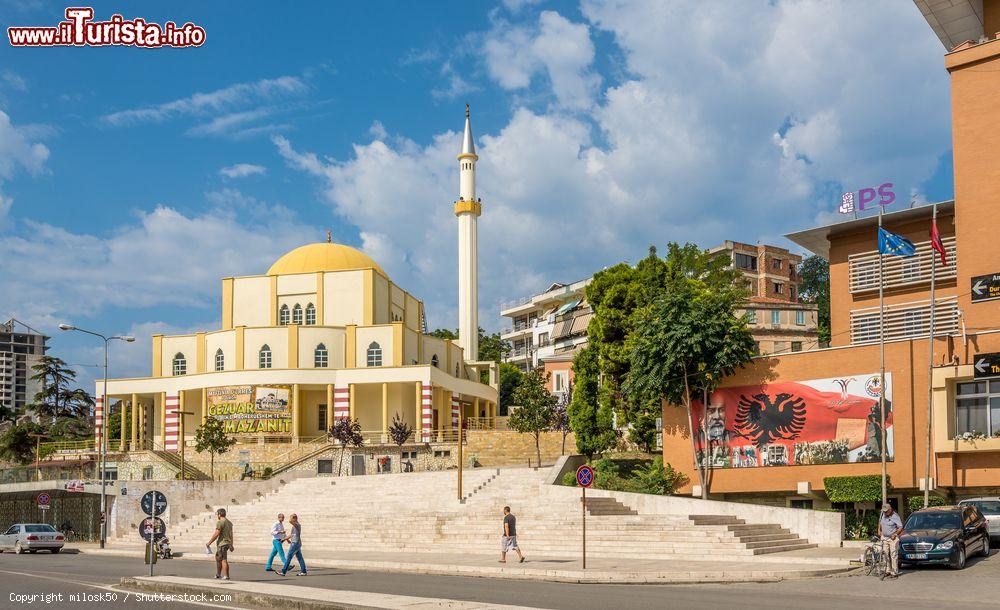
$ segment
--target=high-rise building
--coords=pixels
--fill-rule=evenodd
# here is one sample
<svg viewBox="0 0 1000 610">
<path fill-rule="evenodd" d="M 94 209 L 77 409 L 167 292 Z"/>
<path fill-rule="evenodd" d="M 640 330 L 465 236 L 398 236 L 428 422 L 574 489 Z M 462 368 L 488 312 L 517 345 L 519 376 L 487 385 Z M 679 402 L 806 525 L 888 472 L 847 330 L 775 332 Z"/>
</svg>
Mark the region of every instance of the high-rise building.
<svg viewBox="0 0 1000 610">
<path fill-rule="evenodd" d="M 751 296 L 744 311 L 748 314 L 750 328 L 760 354 L 775 354 L 819 348 L 817 305 L 803 302 L 800 297 L 801 278 L 797 272 L 803 258 L 781 247 L 769 245 L 754 245 L 726 240 L 722 245 L 708 250 L 712 254 L 729 258 L 733 267 L 743 273 Z"/>
<path fill-rule="evenodd" d="M 48 337 L 16 320 L 12 319 L 0 325 L 0 403 L 4 408 L 13 410 L 17 414 L 22 414 L 35 395 L 41 388 L 39 383 L 30 379 L 34 374 L 33 368 L 45 354 L 47 347 L 46 342 Z"/>
</svg>

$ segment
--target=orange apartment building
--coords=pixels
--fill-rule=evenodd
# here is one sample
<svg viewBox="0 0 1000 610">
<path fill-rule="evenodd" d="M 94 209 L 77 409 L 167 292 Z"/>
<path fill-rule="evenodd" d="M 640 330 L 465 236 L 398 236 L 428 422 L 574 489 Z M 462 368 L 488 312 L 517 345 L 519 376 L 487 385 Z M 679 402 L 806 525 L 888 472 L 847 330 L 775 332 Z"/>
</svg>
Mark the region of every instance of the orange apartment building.
<svg viewBox="0 0 1000 610">
<path fill-rule="evenodd" d="M 989 37 L 961 44 L 944 56 L 951 83 L 955 201 L 937 204 L 937 224 L 948 255 L 948 266 L 937 265 L 933 373 L 929 375 L 930 264 L 933 253 L 929 243 L 932 206 L 885 212 L 884 227 L 911 240 L 917 247 L 917 257 L 884 257 L 886 389 L 879 387 L 879 340 L 877 218 L 867 217 L 789 234 L 789 240 L 830 260 L 832 347 L 760 358 L 728 380 L 709 402 L 709 494 L 720 499 L 819 508 L 830 506 L 823 489 L 825 476 L 880 474 L 877 403 L 882 390 L 890 407 L 886 423 L 891 499 L 899 504 L 929 485 L 934 493 L 955 499 L 977 495 L 1000 495 L 1000 375 L 986 380 L 974 369 L 984 354 L 1000 352 L 1000 300 L 972 300 L 975 277 L 1000 272 L 1000 38 L 988 29 Z M 663 456 L 691 479 L 681 493 L 701 493 L 684 408 L 665 404 L 663 411 Z M 1000 30 L 1000 0 L 985 0 L 985 22 Z M 920 7 L 942 40 L 950 24 L 932 20 L 935 9 Z M 929 401 L 932 457 L 929 473 L 925 465 Z"/>
</svg>

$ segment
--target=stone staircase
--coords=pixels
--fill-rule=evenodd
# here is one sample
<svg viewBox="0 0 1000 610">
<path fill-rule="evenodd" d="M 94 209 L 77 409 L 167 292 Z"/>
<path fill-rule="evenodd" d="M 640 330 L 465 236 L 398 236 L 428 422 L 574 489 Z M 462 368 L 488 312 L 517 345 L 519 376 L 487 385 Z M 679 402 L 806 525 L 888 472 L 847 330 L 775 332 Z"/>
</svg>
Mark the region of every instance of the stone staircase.
<svg viewBox="0 0 1000 610">
<path fill-rule="evenodd" d="M 245 505 L 227 506 L 241 553 L 257 548 L 264 554 L 270 546 L 269 531 L 277 513 L 300 515 L 305 548 L 313 555 L 336 556 L 337 552 L 370 551 L 401 553 L 492 553 L 499 549 L 502 507 L 509 504 L 517 518 L 519 541 L 526 554 L 556 557 L 576 557 L 580 550 L 580 497 L 578 489 L 547 484 L 548 469 L 476 469 L 465 472 L 464 489 L 474 490 L 458 501 L 455 471 L 326 478 L 301 478 L 290 482 L 275 493 L 267 494 Z M 588 557 L 692 560 L 735 560 L 816 546 L 777 525 L 747 523 L 735 517 L 716 515 L 642 514 L 612 497 L 589 497 L 587 527 Z M 210 510 L 171 528 L 172 546 L 180 551 L 201 552 L 215 520 Z"/>
<path fill-rule="evenodd" d="M 182 463 L 179 455 L 172 452 L 157 450 L 153 450 L 149 452 L 160 460 L 166 463 L 179 473 L 181 471 Z M 184 474 L 184 479 L 189 480 L 212 480 L 209 475 L 195 466 L 188 460 L 183 463 Z"/>
</svg>

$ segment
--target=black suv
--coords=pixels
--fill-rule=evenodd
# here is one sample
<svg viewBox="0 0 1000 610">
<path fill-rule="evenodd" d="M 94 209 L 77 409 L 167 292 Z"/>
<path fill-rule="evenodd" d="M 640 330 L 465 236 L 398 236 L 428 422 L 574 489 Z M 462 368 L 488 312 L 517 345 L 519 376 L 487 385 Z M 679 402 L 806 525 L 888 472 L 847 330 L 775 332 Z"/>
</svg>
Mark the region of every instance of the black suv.
<svg viewBox="0 0 1000 610">
<path fill-rule="evenodd" d="M 969 554 L 976 552 L 988 557 L 990 550 L 990 540 L 986 518 L 973 506 L 945 506 L 921 509 L 911 514 L 904 525 L 904 532 L 900 539 L 900 563 L 915 564 L 947 564 L 956 569 L 964 568 Z"/>
</svg>

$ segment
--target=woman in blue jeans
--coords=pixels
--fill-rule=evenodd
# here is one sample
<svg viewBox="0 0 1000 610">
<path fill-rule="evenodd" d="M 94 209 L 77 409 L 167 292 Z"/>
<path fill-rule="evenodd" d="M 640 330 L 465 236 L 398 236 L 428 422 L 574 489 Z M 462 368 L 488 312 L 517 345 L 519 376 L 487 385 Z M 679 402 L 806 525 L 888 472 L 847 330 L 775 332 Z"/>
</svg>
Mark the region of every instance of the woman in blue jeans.
<svg viewBox="0 0 1000 610">
<path fill-rule="evenodd" d="M 283 523 L 284 519 L 284 515 L 280 513 L 277 516 L 277 520 L 272 527 L 271 531 L 272 541 L 272 547 L 266 563 L 265 571 L 272 571 L 272 566 L 274 558 L 278 556 L 282 565 L 284 565 L 286 559 L 283 548 L 283 545 L 286 535 L 285 529 Z"/>
<path fill-rule="evenodd" d="M 301 539 L 301 525 L 296 514 L 292 514 L 290 518 L 291 532 L 286 539 L 290 544 L 288 551 L 281 573 L 282 577 L 286 574 L 293 557 L 297 560 L 300 571 L 295 575 L 300 576 L 307 576 L 307 569 L 301 551 L 302 542 Z"/>
</svg>

